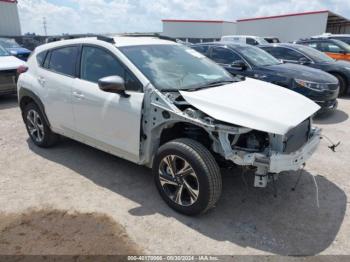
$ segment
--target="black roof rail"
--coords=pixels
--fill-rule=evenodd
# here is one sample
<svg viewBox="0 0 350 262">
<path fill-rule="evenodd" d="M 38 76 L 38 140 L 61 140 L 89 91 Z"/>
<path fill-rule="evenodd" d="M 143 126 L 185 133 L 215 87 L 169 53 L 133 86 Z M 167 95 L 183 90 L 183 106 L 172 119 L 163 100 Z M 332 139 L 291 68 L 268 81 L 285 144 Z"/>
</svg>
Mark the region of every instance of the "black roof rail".
<svg viewBox="0 0 350 262">
<path fill-rule="evenodd" d="M 48 43 L 49 42 L 54 42 L 62 40 L 66 40 L 84 38 L 91 37 L 95 37 L 99 40 L 114 44 L 115 44 L 115 42 L 113 38 L 106 36 L 94 34 L 86 34 L 84 35 L 66 35 L 50 36 L 46 37 Z"/>
<path fill-rule="evenodd" d="M 101 41 L 103 41 L 113 44 L 115 44 L 114 38 L 106 36 L 101 35 L 97 35 L 97 39 Z"/>
<path fill-rule="evenodd" d="M 176 42 L 176 39 L 171 37 L 161 35 L 157 33 L 151 34 L 153 33 L 148 33 L 142 34 L 142 33 L 140 34 L 124 34 L 121 36 L 134 37 L 152 37 L 159 38 L 159 39 L 171 41 Z"/>
</svg>

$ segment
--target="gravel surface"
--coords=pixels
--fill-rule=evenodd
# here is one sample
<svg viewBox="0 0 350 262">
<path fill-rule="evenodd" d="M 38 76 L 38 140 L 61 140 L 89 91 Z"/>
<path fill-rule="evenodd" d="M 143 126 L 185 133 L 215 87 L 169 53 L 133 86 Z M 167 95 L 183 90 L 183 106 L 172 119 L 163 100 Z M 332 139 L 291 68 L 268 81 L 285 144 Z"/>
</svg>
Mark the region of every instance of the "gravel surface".
<svg viewBox="0 0 350 262">
<path fill-rule="evenodd" d="M 350 233 L 349 204 L 347 197 L 350 193 L 350 131 L 350 98 L 339 99 L 339 110 L 315 120 L 316 124 L 324 129 L 324 133 L 333 140 L 342 142 L 336 153 L 331 152 L 324 141 L 307 165 L 295 192 L 290 190 L 297 178 L 296 173 L 292 172 L 280 176 L 277 182 L 278 196 L 274 199 L 272 186 L 265 189 L 246 188 L 239 170 L 223 170 L 223 194 L 215 209 L 200 217 L 186 217 L 171 210 L 161 199 L 157 192 L 149 169 L 139 166 L 68 139 L 63 139 L 56 147 L 49 149 L 39 149 L 29 140 L 22 121 L 16 98 L 7 96 L 0 99 L 0 226 L 9 223 L 8 217 L 14 217 L 14 223 L 34 209 L 45 219 L 47 214 L 57 214 L 59 221 L 60 211 L 70 214 L 89 214 L 94 217 L 107 216 L 109 225 L 115 223 L 121 231 L 125 239 L 110 239 L 123 245 L 124 241 L 138 245 L 129 247 L 150 254 L 267 254 L 293 255 L 334 254 L 350 254 L 349 231 Z M 74 250 L 58 247 L 49 251 L 59 254 L 86 254 L 78 245 L 85 245 L 80 241 Z M 26 247 L 22 252 L 43 254 L 48 251 Z M 98 219 L 88 221 L 89 227 L 100 228 L 102 222 Z M 313 175 L 317 181 L 319 198 L 317 202 Z M 40 220 L 41 216 L 36 214 L 35 218 Z M 248 184 L 253 182 L 248 176 Z M 55 213 L 51 210 L 62 210 Z M 0 234 L 0 249 L 2 239 Z M 127 252 L 121 248 L 121 253 Z M 7 249 L 13 252 L 17 249 Z M 10 232 L 16 233 L 18 229 Z M 84 246 L 89 247 L 90 242 Z M 7 234 L 7 238 L 13 235 Z"/>
</svg>

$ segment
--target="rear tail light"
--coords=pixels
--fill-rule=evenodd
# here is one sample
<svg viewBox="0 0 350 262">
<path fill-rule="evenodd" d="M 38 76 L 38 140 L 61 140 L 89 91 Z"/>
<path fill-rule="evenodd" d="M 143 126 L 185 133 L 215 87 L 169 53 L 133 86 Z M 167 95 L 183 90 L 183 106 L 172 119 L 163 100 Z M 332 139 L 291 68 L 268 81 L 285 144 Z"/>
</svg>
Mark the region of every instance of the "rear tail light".
<svg viewBox="0 0 350 262">
<path fill-rule="evenodd" d="M 19 75 L 26 72 L 28 69 L 28 67 L 23 65 L 22 65 L 18 67 L 17 70 L 17 74 Z"/>
</svg>

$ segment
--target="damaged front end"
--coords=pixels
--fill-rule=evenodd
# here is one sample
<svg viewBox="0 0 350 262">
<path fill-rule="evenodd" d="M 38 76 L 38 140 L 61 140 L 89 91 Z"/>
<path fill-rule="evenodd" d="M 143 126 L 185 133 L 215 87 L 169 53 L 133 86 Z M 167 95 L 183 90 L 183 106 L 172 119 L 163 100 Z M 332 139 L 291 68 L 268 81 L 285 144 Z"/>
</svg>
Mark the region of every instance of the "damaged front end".
<svg viewBox="0 0 350 262">
<path fill-rule="evenodd" d="M 277 174 L 284 171 L 295 171 L 301 169 L 305 163 L 315 151 L 320 143 L 321 133 L 320 129 L 311 127 L 311 119 L 306 120 L 286 135 L 280 135 L 263 133 L 253 130 L 245 134 L 230 134 L 229 132 L 221 131 L 218 132 L 219 141 L 216 145 L 215 151 L 223 155 L 227 159 L 240 166 L 250 166 L 256 168 L 254 185 L 257 187 L 266 187 L 270 174 Z M 241 137 L 245 137 L 245 141 L 246 147 L 240 146 L 239 141 L 242 141 Z M 289 141 L 295 136 L 297 136 L 298 141 Z M 304 140 L 304 144 L 299 142 Z M 290 146 L 294 148 L 292 152 Z"/>
<path fill-rule="evenodd" d="M 141 141 L 141 163 L 150 166 L 152 165 L 153 157 L 162 141 L 162 135 L 166 130 L 170 130 L 170 133 L 175 136 L 180 134 L 198 140 L 205 144 L 211 152 L 227 162 L 240 166 L 255 168 L 255 181 L 254 185 L 257 187 L 265 187 L 269 180 L 270 174 L 277 174 L 283 171 L 299 170 L 310 157 L 316 149 L 320 141 L 321 133 L 320 129 L 312 127 L 311 116 L 284 134 L 277 134 L 237 125 L 218 120 L 208 114 L 197 108 L 183 97 L 180 92 L 161 92 L 153 88 L 149 88 L 146 92 L 143 114 Z M 186 132 L 173 128 L 180 123 L 183 123 L 186 128 Z"/>
</svg>

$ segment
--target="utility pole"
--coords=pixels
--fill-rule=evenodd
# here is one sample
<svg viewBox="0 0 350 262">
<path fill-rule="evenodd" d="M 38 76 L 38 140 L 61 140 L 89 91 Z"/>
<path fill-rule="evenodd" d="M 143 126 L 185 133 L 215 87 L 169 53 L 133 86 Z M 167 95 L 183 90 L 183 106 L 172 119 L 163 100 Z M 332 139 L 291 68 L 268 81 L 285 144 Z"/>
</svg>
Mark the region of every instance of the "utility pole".
<svg viewBox="0 0 350 262">
<path fill-rule="evenodd" d="M 46 17 L 43 17 L 43 27 L 45 35 L 46 37 L 47 35 L 47 24 Z"/>
</svg>

